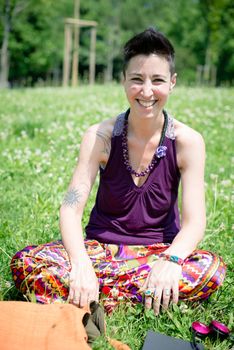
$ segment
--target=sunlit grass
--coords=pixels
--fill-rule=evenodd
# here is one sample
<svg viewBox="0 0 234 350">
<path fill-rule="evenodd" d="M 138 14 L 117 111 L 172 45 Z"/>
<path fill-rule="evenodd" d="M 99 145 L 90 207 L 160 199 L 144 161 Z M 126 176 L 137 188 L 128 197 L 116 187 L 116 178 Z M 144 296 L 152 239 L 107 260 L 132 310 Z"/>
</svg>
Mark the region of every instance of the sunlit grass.
<svg viewBox="0 0 234 350">
<path fill-rule="evenodd" d="M 121 86 L 115 85 L 90 87 L 84 86 L 77 89 L 44 89 L 9 91 L 2 91 L 0 101 L 0 175 L 1 179 L 0 186 L 1 193 L 0 206 L 1 211 L 0 224 L 0 299 L 5 300 L 20 298 L 13 285 L 9 269 L 10 259 L 16 251 L 29 244 L 39 244 L 60 238 L 58 223 L 58 210 L 75 165 L 83 132 L 90 125 L 106 118 L 112 117 L 128 108 Z M 227 276 L 223 287 L 206 302 L 195 304 L 181 303 L 156 318 L 152 312 L 144 313 L 142 306 L 126 309 L 123 304 L 107 321 L 107 331 L 110 336 L 125 341 L 135 350 L 141 349 L 147 330 L 152 329 L 181 338 L 189 339 L 191 321 L 198 320 L 208 323 L 213 319 L 218 319 L 233 329 L 233 297 L 234 293 L 233 280 L 233 171 L 234 158 L 232 154 L 233 144 L 233 126 L 232 117 L 234 108 L 233 89 L 177 88 L 171 97 L 167 109 L 178 119 L 202 133 L 206 143 L 207 156 L 206 175 L 207 225 L 206 235 L 201 247 L 222 255 L 228 266 Z M 228 350 L 232 345 L 227 340 L 223 342 L 205 339 L 206 349 Z M 94 201 L 96 183 L 85 212 L 82 226 L 86 224 Z M 99 339 L 94 347 L 96 349 L 109 349 L 104 339 Z"/>
</svg>

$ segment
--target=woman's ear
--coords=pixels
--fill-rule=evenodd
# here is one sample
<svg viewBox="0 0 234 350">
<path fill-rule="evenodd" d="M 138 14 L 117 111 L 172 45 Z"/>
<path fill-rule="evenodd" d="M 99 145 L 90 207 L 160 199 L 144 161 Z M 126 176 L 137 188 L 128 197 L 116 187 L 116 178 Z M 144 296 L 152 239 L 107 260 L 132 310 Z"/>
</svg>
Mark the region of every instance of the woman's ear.
<svg viewBox="0 0 234 350">
<path fill-rule="evenodd" d="M 170 92 L 171 92 L 176 84 L 177 73 L 174 73 L 171 78 L 170 83 L 170 89 L 169 87 Z"/>
</svg>

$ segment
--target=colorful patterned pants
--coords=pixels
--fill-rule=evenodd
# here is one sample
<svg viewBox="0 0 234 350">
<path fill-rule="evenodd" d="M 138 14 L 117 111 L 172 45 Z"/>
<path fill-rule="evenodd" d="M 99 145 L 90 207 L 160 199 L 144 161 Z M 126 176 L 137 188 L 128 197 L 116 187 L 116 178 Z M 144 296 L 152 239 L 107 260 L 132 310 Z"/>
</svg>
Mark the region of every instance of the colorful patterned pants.
<svg viewBox="0 0 234 350">
<path fill-rule="evenodd" d="M 168 248 L 168 244 L 160 243 L 148 246 L 130 246 L 107 244 L 102 244 L 94 240 L 86 240 L 85 243 L 88 254 L 93 264 L 100 286 L 101 297 L 107 312 L 109 312 L 118 304 L 120 300 L 130 301 L 134 303 L 143 301 L 143 296 L 140 290 L 144 283 L 153 264 L 158 258 L 159 254 Z M 11 266 L 14 281 L 17 288 L 31 300 L 35 300 L 42 303 L 50 303 L 66 301 L 69 293 L 69 276 L 71 268 L 70 262 L 66 251 L 61 241 L 57 241 L 37 246 L 29 246 L 16 253 L 12 259 Z M 182 269 L 182 276 L 179 282 L 179 298 L 193 301 L 208 298 L 222 283 L 224 279 L 226 268 L 223 259 L 207 251 L 200 250 L 196 250 L 186 259 Z"/>
</svg>

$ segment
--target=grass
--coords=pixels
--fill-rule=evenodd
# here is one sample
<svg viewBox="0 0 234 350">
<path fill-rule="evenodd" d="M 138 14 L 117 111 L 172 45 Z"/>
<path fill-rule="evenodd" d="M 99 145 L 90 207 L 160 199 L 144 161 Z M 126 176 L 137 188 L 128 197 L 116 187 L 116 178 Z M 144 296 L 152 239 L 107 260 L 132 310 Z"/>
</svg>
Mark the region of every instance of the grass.
<svg viewBox="0 0 234 350">
<path fill-rule="evenodd" d="M 83 132 L 91 124 L 116 115 L 128 107 L 121 87 L 117 85 L 87 87 L 83 86 L 77 89 L 46 89 L 1 91 L 0 106 L 0 175 L 1 179 L 0 186 L 1 195 L 0 202 L 0 300 L 17 299 L 21 297 L 13 286 L 9 266 L 11 257 L 18 250 L 29 244 L 40 244 L 60 238 L 58 223 L 58 210 L 75 165 Z M 200 247 L 222 255 L 228 267 L 225 283 L 207 302 L 192 304 L 183 302 L 173 306 L 156 318 L 151 311 L 145 313 L 141 304 L 133 308 L 121 305 L 107 321 L 107 334 L 125 342 L 134 350 L 141 349 L 147 330 L 153 329 L 163 333 L 185 339 L 190 339 L 190 326 L 192 321 L 197 320 L 207 323 L 213 319 L 217 319 L 234 329 L 233 297 L 234 293 L 233 280 L 233 202 L 234 196 L 232 192 L 233 175 L 232 170 L 234 159 L 232 155 L 233 133 L 232 112 L 234 108 L 233 89 L 184 88 L 179 86 L 171 96 L 167 109 L 178 119 L 201 132 L 206 142 L 207 154 L 206 177 L 207 225 L 206 235 Z M 231 348 L 231 342 L 227 340 L 221 341 L 207 338 L 203 341 L 206 349 L 226 350 Z M 83 225 L 86 225 L 94 200 L 96 183 L 83 217 Z M 94 345 L 93 349 L 112 349 L 101 337 Z"/>
</svg>

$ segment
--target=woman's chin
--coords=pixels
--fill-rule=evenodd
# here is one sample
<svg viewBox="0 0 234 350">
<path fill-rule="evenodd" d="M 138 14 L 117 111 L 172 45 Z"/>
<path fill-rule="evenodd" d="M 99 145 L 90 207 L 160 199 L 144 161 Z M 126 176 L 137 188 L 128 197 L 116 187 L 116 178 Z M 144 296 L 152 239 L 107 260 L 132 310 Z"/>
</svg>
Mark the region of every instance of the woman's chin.
<svg viewBox="0 0 234 350">
<path fill-rule="evenodd" d="M 158 105 L 156 104 L 152 106 L 148 107 L 143 106 L 138 103 L 138 104 L 131 108 L 131 112 L 136 115 L 138 115 L 142 118 L 150 118 L 157 117 L 161 112 Z"/>
</svg>

